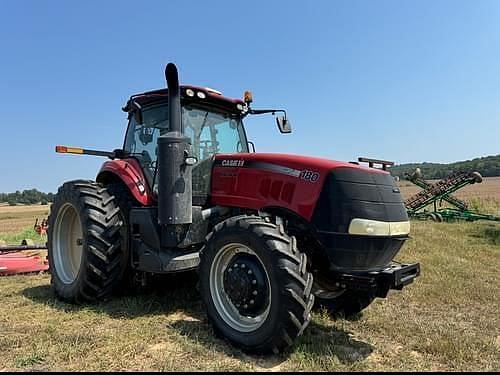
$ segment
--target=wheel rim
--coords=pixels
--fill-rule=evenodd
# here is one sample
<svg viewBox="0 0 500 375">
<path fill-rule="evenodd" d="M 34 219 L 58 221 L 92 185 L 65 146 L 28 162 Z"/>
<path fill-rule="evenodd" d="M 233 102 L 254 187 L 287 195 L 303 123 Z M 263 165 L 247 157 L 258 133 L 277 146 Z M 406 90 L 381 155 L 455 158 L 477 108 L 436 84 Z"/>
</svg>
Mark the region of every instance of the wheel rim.
<svg viewBox="0 0 500 375">
<path fill-rule="evenodd" d="M 59 278 L 64 284 L 71 284 L 76 278 L 79 272 L 82 260 L 83 246 L 83 237 L 81 221 L 78 213 L 72 204 L 64 204 L 61 208 L 57 217 L 54 230 L 53 253 L 54 267 Z"/>
<path fill-rule="evenodd" d="M 210 272 L 210 290 L 213 302 L 217 311 L 226 324 L 240 332 L 251 332 L 256 330 L 264 324 L 269 313 L 271 304 L 271 287 L 268 274 L 262 262 L 254 251 L 244 245 L 237 243 L 230 243 L 220 250 L 213 261 Z"/>
</svg>

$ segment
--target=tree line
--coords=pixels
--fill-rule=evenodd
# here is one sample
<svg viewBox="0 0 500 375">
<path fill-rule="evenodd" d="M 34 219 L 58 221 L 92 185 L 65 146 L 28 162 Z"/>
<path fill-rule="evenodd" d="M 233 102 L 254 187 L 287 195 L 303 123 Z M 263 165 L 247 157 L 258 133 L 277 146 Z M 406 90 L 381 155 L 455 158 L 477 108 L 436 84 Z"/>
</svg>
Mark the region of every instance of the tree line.
<svg viewBox="0 0 500 375">
<path fill-rule="evenodd" d="M 441 179 L 456 171 L 461 171 L 470 172 L 477 171 L 484 177 L 491 177 L 500 176 L 500 155 L 493 156 L 477 158 L 470 160 L 446 164 L 430 163 L 413 163 L 397 165 L 390 168 L 391 175 L 404 179 L 406 173 L 412 174 L 417 167 L 421 169 L 422 174 L 425 179 Z"/>
<path fill-rule="evenodd" d="M 19 204 L 38 204 L 47 205 L 48 203 L 53 201 L 54 194 L 41 192 L 36 189 L 27 189 L 27 190 L 12 192 L 14 193 L 0 193 L 0 203 L 7 203 L 12 206 Z"/>
</svg>

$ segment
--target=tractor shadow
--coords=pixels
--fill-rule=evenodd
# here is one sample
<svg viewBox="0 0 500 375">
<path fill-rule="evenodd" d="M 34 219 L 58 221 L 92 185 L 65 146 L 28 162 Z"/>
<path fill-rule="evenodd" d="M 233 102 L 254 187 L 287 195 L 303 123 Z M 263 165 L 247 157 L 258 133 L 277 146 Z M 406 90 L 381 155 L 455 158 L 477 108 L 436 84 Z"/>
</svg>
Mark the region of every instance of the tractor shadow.
<svg viewBox="0 0 500 375">
<path fill-rule="evenodd" d="M 165 277 L 155 284 L 152 289 L 145 293 L 131 296 L 115 296 L 108 301 L 96 304 L 74 305 L 59 301 L 48 284 L 24 289 L 22 293 L 25 297 L 38 304 L 46 305 L 67 313 L 82 311 L 89 311 L 105 314 L 113 318 L 130 319 L 147 316 L 166 315 L 173 317 L 167 324 L 167 328 L 175 331 L 196 345 L 200 344 L 230 357 L 237 358 L 244 363 L 261 370 L 279 370 L 286 365 L 286 361 L 295 356 L 312 358 L 316 361 L 329 361 L 334 360 L 344 364 L 351 364 L 362 361 L 368 357 L 374 350 L 373 346 L 365 342 L 352 338 L 348 332 L 336 327 L 328 326 L 312 321 L 293 347 L 281 355 L 261 356 L 247 354 L 232 345 L 222 338 L 218 337 L 207 320 L 204 308 L 197 287 L 197 276 L 193 274 L 178 275 L 171 277 Z"/>
<path fill-rule="evenodd" d="M 206 321 L 199 322 L 187 320 L 179 320 L 168 326 L 195 343 L 201 343 L 229 356 L 237 358 L 248 365 L 257 367 L 257 369 L 277 371 L 286 365 L 286 361 L 296 356 L 313 358 L 315 362 L 328 362 L 332 360 L 348 365 L 363 361 L 374 351 L 374 347 L 368 343 L 359 340 L 352 337 L 349 332 L 337 328 L 329 327 L 312 321 L 303 334 L 292 348 L 279 355 L 269 355 L 265 356 L 249 354 L 234 347 L 221 337 L 217 337 L 215 333 Z"/>
<path fill-rule="evenodd" d="M 49 284 L 24 289 L 22 293 L 25 297 L 39 304 L 47 305 L 58 310 L 70 313 L 85 310 L 107 315 L 113 318 L 132 319 L 139 317 L 170 314 L 179 311 L 186 315 L 191 316 L 195 319 L 202 319 L 204 314 L 201 299 L 197 289 L 197 278 L 195 274 L 187 273 L 174 276 L 170 275 L 159 278 L 145 290 L 113 296 L 106 301 L 94 304 L 75 305 L 63 302 L 57 299 Z"/>
</svg>

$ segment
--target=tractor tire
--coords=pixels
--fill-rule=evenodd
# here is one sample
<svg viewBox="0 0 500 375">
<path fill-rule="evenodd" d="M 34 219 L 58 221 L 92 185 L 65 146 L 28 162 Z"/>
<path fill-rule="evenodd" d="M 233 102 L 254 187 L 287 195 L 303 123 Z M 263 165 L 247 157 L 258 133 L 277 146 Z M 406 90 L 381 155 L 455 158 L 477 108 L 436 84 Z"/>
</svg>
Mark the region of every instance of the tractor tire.
<svg viewBox="0 0 500 375">
<path fill-rule="evenodd" d="M 375 298 L 373 293 L 358 291 L 352 291 L 348 290 L 337 296 L 332 298 L 322 298 L 316 294 L 315 299 L 315 309 L 325 309 L 332 318 L 351 318 L 357 315 L 372 303 Z"/>
<path fill-rule="evenodd" d="M 269 222 L 258 216 L 241 215 L 230 218 L 216 225 L 213 231 L 207 236 L 206 243 L 200 253 L 200 292 L 206 306 L 208 318 L 212 324 L 216 333 L 247 352 L 260 353 L 278 353 L 291 346 L 297 337 L 301 335 L 311 319 L 310 313 L 314 303 L 314 296 L 311 292 L 313 281 L 312 274 L 306 271 L 307 256 L 298 250 L 295 238 L 287 235 L 282 226 Z"/>
<path fill-rule="evenodd" d="M 59 189 L 50 210 L 48 237 L 48 257 L 51 276 L 51 283 L 57 296 L 64 301 L 78 304 L 103 300 L 109 296 L 120 282 L 127 265 L 128 256 L 125 252 L 122 239 L 125 232 L 123 216 L 114 198 L 105 187 L 93 181 L 77 180 L 64 183 Z"/>
<path fill-rule="evenodd" d="M 116 287 L 114 291 L 118 296 L 140 294 L 143 290 L 139 281 L 137 281 L 138 277 L 138 272 L 133 269 L 131 264 L 130 253 L 131 248 L 129 227 L 129 214 L 135 202 L 128 188 L 122 183 L 110 183 L 105 186 L 108 191 L 114 198 L 115 204 L 119 207 L 123 222 L 123 226 L 121 230 L 121 251 L 126 260 L 121 281 Z"/>
</svg>

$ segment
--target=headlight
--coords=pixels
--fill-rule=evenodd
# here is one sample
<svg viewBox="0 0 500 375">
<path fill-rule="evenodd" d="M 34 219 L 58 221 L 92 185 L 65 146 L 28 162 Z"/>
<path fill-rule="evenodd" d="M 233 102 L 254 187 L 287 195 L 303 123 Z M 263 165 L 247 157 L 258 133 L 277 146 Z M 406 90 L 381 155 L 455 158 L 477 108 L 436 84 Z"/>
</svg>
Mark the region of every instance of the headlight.
<svg viewBox="0 0 500 375">
<path fill-rule="evenodd" d="M 410 221 L 394 222 L 387 222 L 374 220 L 362 219 L 355 218 L 351 222 L 348 229 L 349 234 L 357 235 L 376 236 L 389 236 L 408 235 L 410 231 Z"/>
</svg>

